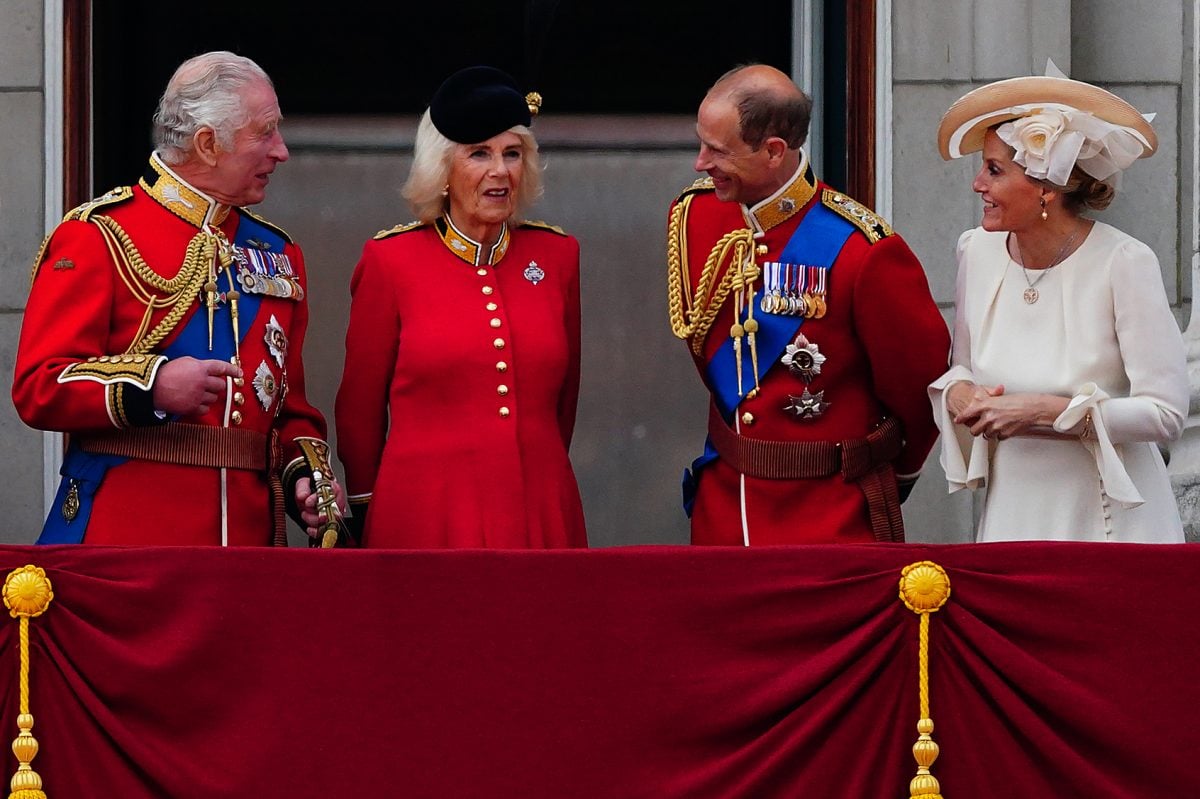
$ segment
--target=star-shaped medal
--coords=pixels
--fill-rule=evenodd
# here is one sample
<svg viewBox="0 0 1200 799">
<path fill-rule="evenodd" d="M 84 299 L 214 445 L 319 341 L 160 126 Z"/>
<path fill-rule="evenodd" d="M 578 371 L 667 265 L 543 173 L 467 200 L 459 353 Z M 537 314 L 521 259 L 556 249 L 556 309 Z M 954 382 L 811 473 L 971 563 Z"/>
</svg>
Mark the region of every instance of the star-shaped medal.
<svg viewBox="0 0 1200 799">
<path fill-rule="evenodd" d="M 785 353 L 781 358 L 781 362 L 789 367 L 791 371 L 807 383 L 811 383 L 814 378 L 821 373 L 821 366 L 828 359 L 825 355 L 819 352 L 818 346 L 801 337 L 794 343 L 787 345 Z"/>
<path fill-rule="evenodd" d="M 823 400 L 824 391 L 819 391 L 815 394 L 810 393 L 806 387 L 801 396 L 789 395 L 789 403 L 783 408 L 800 420 L 820 417 L 831 404 Z"/>
</svg>

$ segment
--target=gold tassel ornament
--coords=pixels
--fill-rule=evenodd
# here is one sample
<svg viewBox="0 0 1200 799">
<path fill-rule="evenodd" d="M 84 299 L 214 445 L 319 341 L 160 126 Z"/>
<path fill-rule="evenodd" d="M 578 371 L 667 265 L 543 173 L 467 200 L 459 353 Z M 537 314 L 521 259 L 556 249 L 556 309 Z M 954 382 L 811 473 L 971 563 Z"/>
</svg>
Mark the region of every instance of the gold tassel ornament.
<svg viewBox="0 0 1200 799">
<path fill-rule="evenodd" d="M 940 609 L 950 598 L 950 581 L 944 569 L 930 560 L 911 564 L 903 569 L 899 583 L 899 597 L 906 607 L 920 616 L 919 645 L 919 691 L 920 717 L 917 726 L 919 737 L 913 746 L 913 755 L 918 765 L 917 774 L 910 782 L 910 799 L 942 799 L 939 782 L 929 770 L 939 754 L 939 747 L 931 738 L 934 726 L 931 716 L 928 680 L 929 676 L 929 659 L 928 654 L 930 615 Z"/>
<path fill-rule="evenodd" d="M 34 720 L 29 708 L 29 620 L 44 613 L 54 598 L 51 584 L 43 569 L 29 564 L 11 572 L 5 580 L 3 600 L 11 615 L 19 620 L 20 651 L 18 737 L 13 741 L 12 749 L 18 760 L 18 769 L 11 779 L 9 799 L 46 799 L 41 778 L 30 765 L 40 748 L 32 733 Z"/>
</svg>

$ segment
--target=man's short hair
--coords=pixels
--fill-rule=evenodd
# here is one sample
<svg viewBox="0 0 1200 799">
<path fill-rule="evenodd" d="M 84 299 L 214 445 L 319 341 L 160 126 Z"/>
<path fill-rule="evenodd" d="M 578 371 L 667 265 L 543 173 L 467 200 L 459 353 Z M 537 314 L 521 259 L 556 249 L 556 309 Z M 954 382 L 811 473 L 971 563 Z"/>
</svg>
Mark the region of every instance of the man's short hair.
<svg viewBox="0 0 1200 799">
<path fill-rule="evenodd" d="M 232 146 L 234 134 L 249 121 L 242 97 L 242 90 L 248 84 L 261 81 L 273 87 L 270 78 L 254 61 L 227 51 L 213 51 L 191 58 L 180 65 L 171 78 L 159 102 L 153 121 L 153 140 L 155 148 L 165 163 L 175 165 L 184 162 L 192 153 L 192 138 L 203 126 L 213 129 L 220 145 L 227 149 Z"/>
<path fill-rule="evenodd" d="M 796 94 L 781 94 L 767 90 L 736 89 L 730 93 L 730 100 L 738 110 L 740 138 L 754 150 L 759 149 L 768 137 L 778 137 L 786 142 L 789 149 L 798 149 L 805 143 L 809 130 L 812 111 L 812 99 L 797 87 Z M 759 64 L 742 64 L 723 74 L 713 85 L 714 89 L 747 68 Z"/>
</svg>

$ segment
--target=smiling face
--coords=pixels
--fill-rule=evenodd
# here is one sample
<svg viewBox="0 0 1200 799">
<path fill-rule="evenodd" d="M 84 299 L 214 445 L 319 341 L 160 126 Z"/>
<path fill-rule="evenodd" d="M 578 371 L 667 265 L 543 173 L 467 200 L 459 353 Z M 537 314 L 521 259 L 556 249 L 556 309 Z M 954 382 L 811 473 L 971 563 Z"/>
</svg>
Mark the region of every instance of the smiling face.
<svg viewBox="0 0 1200 799">
<path fill-rule="evenodd" d="M 247 123 L 237 130 L 228 149 L 218 145 L 214 163 L 202 183 L 196 182 L 197 187 L 223 204 L 238 206 L 252 205 L 263 201 L 270 176 L 277 164 L 287 160 L 289 154 L 279 129 L 281 114 L 275 92 L 266 81 L 253 81 L 244 86 L 241 92 L 242 103 L 247 115 Z"/>
<path fill-rule="evenodd" d="M 489 242 L 499 233 L 500 227 L 516 213 L 518 193 L 523 175 L 525 160 L 523 142 L 515 132 L 506 131 L 478 144 L 466 145 L 456 144 L 452 155 L 448 180 L 448 193 L 451 219 L 464 233 L 479 242 Z"/>
<path fill-rule="evenodd" d="M 725 97 L 710 97 L 701 104 L 698 114 L 696 129 L 700 145 L 694 167 L 696 171 L 705 172 L 712 178 L 717 198 L 722 201 L 736 202 L 752 205 L 768 197 L 782 186 L 765 145 L 755 151 L 741 139 L 739 114 L 736 106 Z"/>
<path fill-rule="evenodd" d="M 982 227 L 989 231 L 1018 231 L 1043 222 L 1041 218 L 1043 188 L 1025 174 L 1024 168 L 1012 160 L 1013 150 L 998 137 L 994 130 L 989 130 L 985 136 L 982 154 L 982 164 L 974 179 L 972 187 L 975 192 L 979 193 L 983 201 Z"/>
</svg>

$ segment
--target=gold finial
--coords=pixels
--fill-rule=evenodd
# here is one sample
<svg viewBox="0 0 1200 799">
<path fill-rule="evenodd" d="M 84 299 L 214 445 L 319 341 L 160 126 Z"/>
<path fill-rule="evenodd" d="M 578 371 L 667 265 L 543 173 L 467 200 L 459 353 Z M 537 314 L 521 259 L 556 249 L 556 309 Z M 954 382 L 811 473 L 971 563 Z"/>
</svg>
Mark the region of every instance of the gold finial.
<svg viewBox="0 0 1200 799">
<path fill-rule="evenodd" d="M 948 601 L 951 591 L 949 578 L 942 566 L 930 561 L 920 561 L 903 568 L 899 584 L 899 597 L 908 609 L 920 616 L 919 644 L 919 690 L 920 718 L 917 725 L 919 737 L 913 746 L 913 755 L 918 765 L 917 774 L 910 782 L 910 799 L 943 799 L 938 781 L 929 770 L 939 754 L 939 747 L 932 739 L 934 724 L 931 717 L 928 684 L 929 668 L 928 651 L 930 614 L 937 611 Z"/>
<path fill-rule="evenodd" d="M 29 707 L 29 620 L 40 615 L 46 611 L 54 597 L 52 586 L 43 569 L 32 565 L 11 571 L 4 584 L 3 601 L 13 617 L 18 619 L 20 644 L 18 737 L 13 741 L 12 749 L 18 760 L 18 769 L 11 779 L 9 799 L 46 799 L 41 778 L 29 765 L 38 752 L 39 744 L 32 734 L 34 720 Z"/>
<path fill-rule="evenodd" d="M 935 612 L 943 606 L 950 596 L 950 581 L 944 569 L 935 563 L 928 561 L 921 561 L 903 568 L 900 584 L 900 597 L 908 609 L 916 613 Z"/>
<path fill-rule="evenodd" d="M 533 91 L 526 94 L 525 98 L 529 111 L 532 116 L 538 116 L 543 100 L 542 96 L 537 91 Z"/>
<path fill-rule="evenodd" d="M 6 578 L 3 597 L 5 606 L 9 608 L 10 615 L 15 618 L 40 616 L 48 607 L 54 597 L 51 584 L 43 569 L 31 565 L 27 565 L 19 569 L 13 570 Z"/>
</svg>

